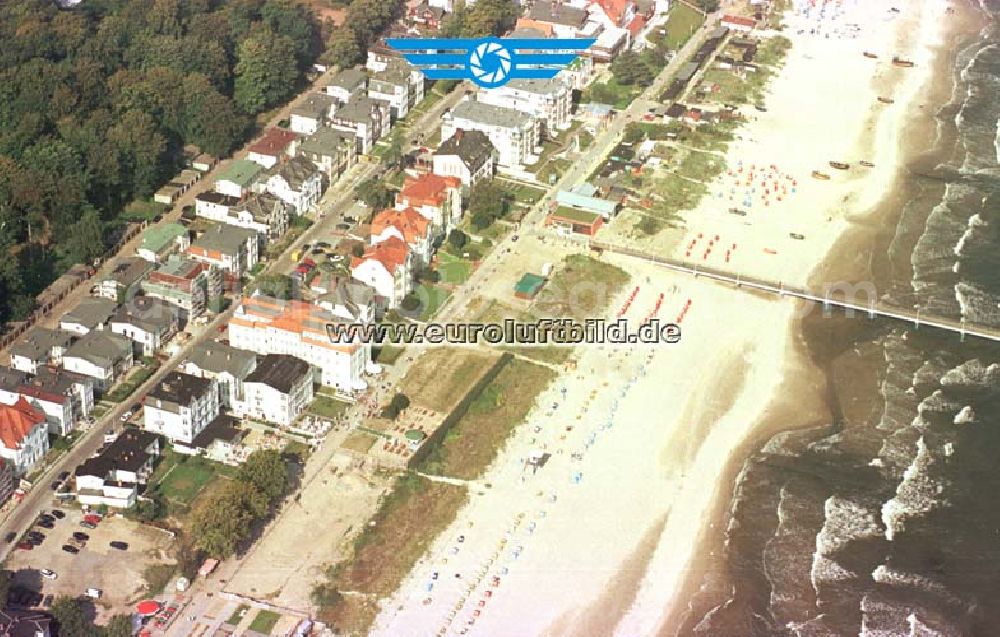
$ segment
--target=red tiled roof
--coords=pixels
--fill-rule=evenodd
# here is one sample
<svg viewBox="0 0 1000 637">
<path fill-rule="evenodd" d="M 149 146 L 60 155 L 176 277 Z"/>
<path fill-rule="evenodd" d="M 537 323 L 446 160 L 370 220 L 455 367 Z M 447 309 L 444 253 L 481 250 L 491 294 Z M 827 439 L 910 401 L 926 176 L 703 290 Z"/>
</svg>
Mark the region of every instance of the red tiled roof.
<svg viewBox="0 0 1000 637">
<path fill-rule="evenodd" d="M 402 210 L 386 209 L 376 215 L 371 224 L 371 235 L 376 236 L 382 234 L 387 228 L 392 227 L 397 229 L 409 245 L 420 239 L 427 236 L 429 221 L 417 211 L 410 206 Z"/>
<path fill-rule="evenodd" d="M 460 188 L 461 180 L 455 177 L 438 175 L 431 173 L 425 173 L 415 177 L 407 177 L 400 192 L 400 199 L 404 201 L 411 201 L 410 205 L 421 205 L 425 204 L 439 206 L 445 202 L 445 191 L 449 188 Z"/>
<path fill-rule="evenodd" d="M 267 156 L 278 156 L 299 136 L 291 131 L 276 128 L 272 128 L 267 130 L 263 137 L 253 144 L 248 148 L 249 152 Z"/>
<path fill-rule="evenodd" d="M 352 269 L 360 265 L 365 261 L 370 260 L 379 261 L 387 271 L 392 272 L 405 263 L 409 252 L 407 244 L 395 237 L 391 237 L 385 241 L 370 247 L 365 251 L 363 257 L 352 259 Z"/>
<path fill-rule="evenodd" d="M 632 0 L 595 0 L 594 3 L 601 7 L 609 18 L 617 25 L 619 25 L 626 11 L 627 7 L 631 4 Z"/>
<path fill-rule="evenodd" d="M 627 27 L 633 37 L 637 35 L 646 24 L 646 18 L 640 15 L 636 15 Z"/>
<path fill-rule="evenodd" d="M 724 24 L 732 24 L 754 28 L 756 25 L 756 20 L 748 17 L 740 16 L 736 16 L 727 14 L 723 16 L 721 22 Z"/>
<path fill-rule="evenodd" d="M 535 20 L 527 17 L 519 17 L 514 28 L 519 29 L 530 28 L 540 30 L 545 36 L 552 37 L 554 29 L 552 24 Z"/>
<path fill-rule="evenodd" d="M 41 411 L 33 407 L 21 396 L 14 405 L 0 405 L 0 439 L 6 448 L 11 449 L 19 448 L 22 442 L 38 424 L 45 422 L 45 416 Z"/>
</svg>

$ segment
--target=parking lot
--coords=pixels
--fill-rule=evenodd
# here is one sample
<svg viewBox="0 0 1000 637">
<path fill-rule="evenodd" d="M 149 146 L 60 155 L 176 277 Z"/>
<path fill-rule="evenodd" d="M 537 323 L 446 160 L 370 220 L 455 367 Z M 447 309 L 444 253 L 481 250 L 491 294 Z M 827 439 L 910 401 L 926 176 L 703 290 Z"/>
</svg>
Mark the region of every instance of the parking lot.
<svg viewBox="0 0 1000 637">
<path fill-rule="evenodd" d="M 145 594 L 144 569 L 151 564 L 171 562 L 166 550 L 173 540 L 167 533 L 118 517 L 106 518 L 93 529 L 82 527 L 83 513 L 77 509 L 60 509 L 66 517 L 53 520 L 51 529 L 34 525 L 31 530 L 44 534 L 45 538 L 30 550 L 20 548 L 12 551 L 6 567 L 14 573 L 12 587 L 26 589 L 57 597 L 61 595 L 78 596 L 84 595 L 89 587 L 102 590 L 101 598 L 95 602 L 99 613 L 106 611 L 113 614 L 126 611 L 130 605 Z M 127 550 L 119 550 L 109 546 L 112 541 L 127 542 Z M 86 534 L 88 539 L 81 542 L 72 540 L 74 532 Z M 63 550 L 63 545 L 74 545 L 78 550 L 77 554 Z M 42 576 L 45 571 L 52 571 L 55 578 Z"/>
</svg>

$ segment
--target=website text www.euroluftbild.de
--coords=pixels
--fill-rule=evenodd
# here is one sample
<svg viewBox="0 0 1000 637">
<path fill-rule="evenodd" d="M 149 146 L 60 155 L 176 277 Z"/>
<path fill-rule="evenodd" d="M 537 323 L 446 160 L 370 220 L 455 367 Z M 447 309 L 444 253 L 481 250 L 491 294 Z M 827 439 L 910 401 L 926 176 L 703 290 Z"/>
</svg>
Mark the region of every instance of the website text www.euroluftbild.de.
<svg viewBox="0 0 1000 637">
<path fill-rule="evenodd" d="M 497 345 L 542 346 L 668 344 L 680 342 L 681 328 L 675 323 L 664 322 L 654 318 L 631 328 L 625 318 L 612 321 L 602 319 L 587 319 L 583 321 L 568 319 L 541 319 L 527 323 L 507 318 L 500 322 L 480 323 L 386 323 L 372 324 L 330 323 L 325 327 L 332 342 L 357 342 L 375 345 Z"/>
</svg>

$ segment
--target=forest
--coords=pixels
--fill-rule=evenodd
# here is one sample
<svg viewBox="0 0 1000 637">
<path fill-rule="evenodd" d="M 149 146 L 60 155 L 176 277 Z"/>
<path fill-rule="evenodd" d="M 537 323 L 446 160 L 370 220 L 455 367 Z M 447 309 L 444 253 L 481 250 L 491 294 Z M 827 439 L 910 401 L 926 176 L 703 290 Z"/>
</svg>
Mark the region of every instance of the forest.
<svg viewBox="0 0 1000 637">
<path fill-rule="evenodd" d="M 86 0 L 72 9 L 61 9 L 51 0 L 2 0 L 0 8 L 0 206 L 0 323 L 30 315 L 36 295 L 71 265 L 101 256 L 121 232 L 129 203 L 146 199 L 183 164 L 182 147 L 193 143 L 208 153 L 223 157 L 255 132 L 255 116 L 289 99 L 304 83 L 304 74 L 323 49 L 320 28 L 308 10 L 292 0 Z"/>
</svg>

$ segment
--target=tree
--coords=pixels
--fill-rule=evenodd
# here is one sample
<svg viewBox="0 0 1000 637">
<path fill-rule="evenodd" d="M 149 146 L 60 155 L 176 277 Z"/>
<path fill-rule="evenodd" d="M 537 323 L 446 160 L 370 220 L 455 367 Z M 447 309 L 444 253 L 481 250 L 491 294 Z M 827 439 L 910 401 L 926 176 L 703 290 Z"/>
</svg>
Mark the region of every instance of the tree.
<svg viewBox="0 0 1000 637">
<path fill-rule="evenodd" d="M 398 391 L 393 397 L 388 405 L 383 411 L 383 417 L 392 420 L 396 419 L 400 413 L 410 405 L 410 400 L 406 395 Z"/>
<path fill-rule="evenodd" d="M 58 635 L 71 635 L 75 637 L 100 637 L 101 631 L 89 621 L 81 604 L 77 599 L 67 596 L 60 596 L 53 601 L 50 611 L 58 627 Z"/>
<path fill-rule="evenodd" d="M 343 68 L 348 68 L 357 64 L 363 60 L 363 51 L 356 32 L 351 26 L 345 24 L 334 29 L 328 40 L 324 59 Z"/>
<path fill-rule="evenodd" d="M 238 61 L 235 68 L 234 98 L 237 105 L 244 113 L 255 114 L 277 103 L 291 93 L 298 74 L 296 66 L 294 45 L 288 37 L 277 35 L 268 28 L 261 28 L 256 30 L 240 44 L 238 51 Z"/>
<path fill-rule="evenodd" d="M 640 55 L 633 51 L 627 51 L 616 57 L 611 66 L 612 74 L 619 83 L 625 85 L 634 85 L 645 86 L 650 84 L 654 77 L 653 70 L 648 66 Z"/>
<path fill-rule="evenodd" d="M 287 275 L 277 273 L 259 276 L 254 282 L 254 288 L 263 294 L 280 299 L 286 299 L 301 298 L 298 294 L 298 283 L 291 277 Z"/>
<path fill-rule="evenodd" d="M 473 225 L 478 229 L 486 228 L 506 213 L 510 198 L 509 193 L 496 183 L 492 181 L 480 180 L 471 190 L 469 200 L 469 210 L 471 214 Z"/>
<path fill-rule="evenodd" d="M 254 521 L 265 513 L 268 507 L 266 498 L 251 485 L 238 481 L 232 481 L 211 497 L 203 499 L 192 512 L 190 530 L 193 537 L 197 538 L 195 545 L 213 557 L 226 558 L 234 554 L 242 541 L 247 537 Z"/>
<path fill-rule="evenodd" d="M 518 16 L 518 5 L 508 0 L 477 0 L 463 20 L 462 33 L 463 37 L 481 37 L 491 35 L 501 35 L 514 26 Z"/>
<path fill-rule="evenodd" d="M 162 508 L 158 499 L 154 497 L 139 499 L 134 510 L 135 516 L 140 520 L 148 522 L 157 519 L 160 515 Z"/>
<path fill-rule="evenodd" d="M 132 637 L 132 623 L 130 615 L 114 615 L 104 630 L 105 637 Z"/>
<path fill-rule="evenodd" d="M 453 228 L 449 233 L 447 239 L 448 242 L 451 247 L 456 250 L 460 250 L 465 246 L 468 241 L 468 237 L 464 232 L 457 228 Z"/>
<path fill-rule="evenodd" d="M 70 265 L 81 262 L 88 263 L 95 257 L 99 256 L 104 251 L 102 223 L 96 210 L 88 206 L 87 210 L 79 220 L 71 226 L 64 249 L 64 260 Z"/>
<path fill-rule="evenodd" d="M 403 156 L 404 134 L 401 126 L 397 126 L 393 128 L 390 138 L 388 149 L 383 156 L 386 164 L 392 167 L 399 168 L 402 163 Z"/>
<path fill-rule="evenodd" d="M 236 479 L 251 485 L 266 497 L 271 504 L 284 494 L 288 486 L 288 476 L 287 465 L 280 452 L 276 450 L 260 450 L 251 453 L 240 467 Z"/>
<path fill-rule="evenodd" d="M 356 197 L 374 210 L 380 210 L 392 205 L 394 198 L 393 194 L 386 185 L 376 178 L 371 178 L 357 185 L 355 192 Z"/>
</svg>

